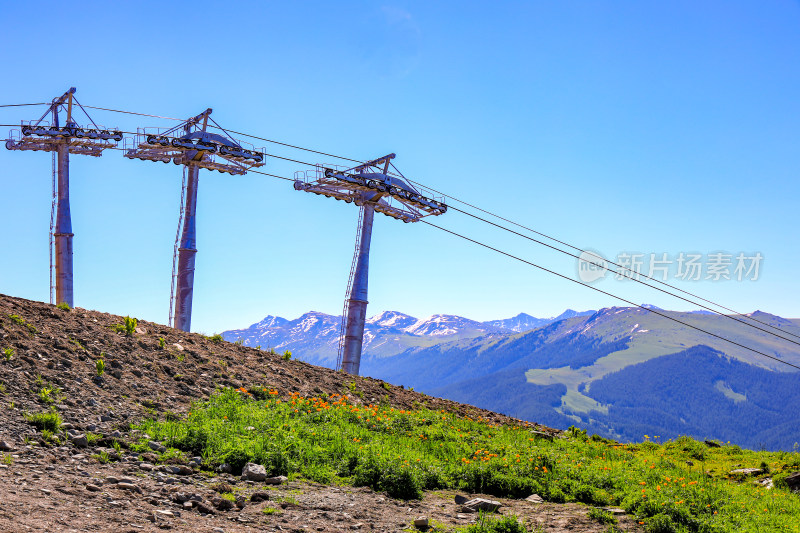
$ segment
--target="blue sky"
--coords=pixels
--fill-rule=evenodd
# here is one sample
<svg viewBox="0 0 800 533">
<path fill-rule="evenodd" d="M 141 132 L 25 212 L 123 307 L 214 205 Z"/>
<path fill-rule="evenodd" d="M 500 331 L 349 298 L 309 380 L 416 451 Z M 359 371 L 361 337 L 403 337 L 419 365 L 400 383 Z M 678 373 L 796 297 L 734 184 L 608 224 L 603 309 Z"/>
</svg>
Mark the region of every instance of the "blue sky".
<svg viewBox="0 0 800 533">
<path fill-rule="evenodd" d="M 680 287 L 742 311 L 763 310 L 798 318 L 800 250 L 796 239 L 800 127 L 800 2 L 263 2 L 162 4 L 155 10 L 107 2 L 0 4 L 0 28 L 5 42 L 0 104 L 48 101 L 73 85 L 82 104 L 184 118 L 213 107 L 213 118 L 225 127 L 361 160 L 396 152 L 396 166 L 408 177 L 574 244 L 596 250 L 613 259 L 619 253 L 761 253 L 764 257 L 758 281 L 675 281 Z M 357 213 L 355 207 L 293 190 L 290 183 L 255 174 L 235 177 L 201 171 L 193 329 L 209 333 L 247 325 L 269 314 L 293 318 L 310 309 L 339 314 L 351 260 Z M 128 160 L 110 150 L 101 159 L 73 156 L 71 163 L 76 305 L 163 322 L 167 320 L 172 250 L 180 189 L 180 171 L 176 166 Z M 456 239 L 423 224 L 406 224 L 378 215 L 373 235 L 369 313 L 395 309 L 417 316 L 446 312 L 484 320 L 526 313 L 548 317 L 568 308 L 598 308 L 619 302 Z M 0 154 L 0 251 L 0 293 L 48 301 L 49 154 L 1 149 Z M 450 212 L 435 222 L 576 278 L 576 261 Z M 679 310 L 695 307 L 623 281 L 605 279 L 595 286 L 637 301 Z M 170 125 L 169 121 L 92 111 L 95 122 L 127 129 Z M 1 108 L 0 124 L 39 117 L 40 108 Z M 337 161 L 269 144 L 270 153 L 312 162 Z M 264 171 L 290 177 L 304 166 L 270 158 Z"/>
</svg>

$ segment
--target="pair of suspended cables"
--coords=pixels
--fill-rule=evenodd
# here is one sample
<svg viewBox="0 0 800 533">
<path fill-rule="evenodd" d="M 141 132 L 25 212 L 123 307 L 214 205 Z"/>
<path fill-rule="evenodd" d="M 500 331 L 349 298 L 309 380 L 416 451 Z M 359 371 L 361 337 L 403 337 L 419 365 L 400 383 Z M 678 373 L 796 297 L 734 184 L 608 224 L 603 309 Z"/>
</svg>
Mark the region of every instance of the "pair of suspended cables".
<svg viewBox="0 0 800 533">
<path fill-rule="evenodd" d="M 407 179 L 392 165 L 395 171 L 410 183 L 430 190 L 467 207 L 561 245 L 571 250 L 596 258 L 600 267 L 604 261 L 617 268 L 614 272 L 661 292 L 780 339 L 800 346 L 800 342 L 787 338 L 786 335 L 800 339 L 800 336 L 749 316 L 658 279 L 636 272 L 629 268 L 596 255 L 594 253 L 568 243 L 470 203 L 412 180 Z M 427 224 L 452 235 L 554 275 L 607 295 L 636 307 L 642 308 L 668 319 L 755 353 L 800 370 L 800 366 L 788 362 L 658 311 L 644 306 L 541 266 L 464 235 L 423 220 Z M 450 208 L 475 219 L 561 253 L 582 260 L 586 259 L 574 253 L 469 212 L 455 207 L 450 204 Z M 360 160 L 333 154 L 238 131 L 222 129 L 215 121 L 213 126 L 229 134 L 239 135 L 290 148 L 347 161 L 361 163 Z M 183 121 L 184 119 L 106 108 L 87 106 L 87 108 L 169 120 Z M 316 168 L 317 164 L 277 155 L 265 153 L 266 156 Z M 248 171 L 287 181 L 293 181 L 293 179 L 252 169 Z M 733 313 L 737 316 L 728 315 L 704 304 L 707 304 Z M 48 104 L 13 104 L 0 107 L 13 107 L 27 105 L 49 105 Z M 639 279 L 641 277 L 670 289 L 665 289 Z M 682 296 L 672 291 L 686 295 Z M 755 325 L 760 324 L 766 328 Z"/>
</svg>

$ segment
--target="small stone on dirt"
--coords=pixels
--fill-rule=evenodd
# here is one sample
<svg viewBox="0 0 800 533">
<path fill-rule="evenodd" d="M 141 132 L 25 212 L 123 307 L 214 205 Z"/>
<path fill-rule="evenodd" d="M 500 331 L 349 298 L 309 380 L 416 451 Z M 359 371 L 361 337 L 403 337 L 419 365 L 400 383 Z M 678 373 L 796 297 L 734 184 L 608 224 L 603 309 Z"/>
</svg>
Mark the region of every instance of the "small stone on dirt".
<svg viewBox="0 0 800 533">
<path fill-rule="evenodd" d="M 264 483 L 266 484 L 273 485 L 279 485 L 284 483 L 288 481 L 288 478 L 285 476 L 273 476 L 275 477 L 271 477 L 264 479 Z"/>
<path fill-rule="evenodd" d="M 150 441 L 149 440 L 148 445 L 151 449 L 160 453 L 166 452 L 166 447 L 155 441 Z"/>
<path fill-rule="evenodd" d="M 204 502 L 196 502 L 195 507 L 195 508 L 199 512 L 205 514 L 215 514 L 215 510 L 207 504 Z"/>
<path fill-rule="evenodd" d="M 534 503 L 543 503 L 544 501 L 542 497 L 536 494 L 533 494 L 529 496 L 524 500 Z"/>
<path fill-rule="evenodd" d="M 502 505 L 500 502 L 481 498 L 475 498 L 464 503 L 462 509 L 467 512 L 479 512 L 477 511 L 493 512 L 497 511 Z"/>
<path fill-rule="evenodd" d="M 121 482 L 116 485 L 117 488 L 134 492 L 141 493 L 142 491 L 139 487 L 131 483 L 123 482 Z"/>
<path fill-rule="evenodd" d="M 98 486 L 93 484 L 87 484 L 86 487 L 87 490 L 94 492 L 98 492 L 102 489 Z"/>
<path fill-rule="evenodd" d="M 415 527 L 419 529 L 427 529 L 429 525 L 429 521 L 427 517 L 423 516 L 421 516 L 417 518 L 413 521 L 414 528 Z"/>
<path fill-rule="evenodd" d="M 88 447 L 88 438 L 83 434 L 78 434 L 71 437 L 70 439 L 73 444 L 78 447 Z"/>
<path fill-rule="evenodd" d="M 263 481 L 267 479 L 266 471 L 264 466 L 253 463 L 247 463 L 242 470 L 242 479 L 246 480 L 257 481 Z"/>
</svg>

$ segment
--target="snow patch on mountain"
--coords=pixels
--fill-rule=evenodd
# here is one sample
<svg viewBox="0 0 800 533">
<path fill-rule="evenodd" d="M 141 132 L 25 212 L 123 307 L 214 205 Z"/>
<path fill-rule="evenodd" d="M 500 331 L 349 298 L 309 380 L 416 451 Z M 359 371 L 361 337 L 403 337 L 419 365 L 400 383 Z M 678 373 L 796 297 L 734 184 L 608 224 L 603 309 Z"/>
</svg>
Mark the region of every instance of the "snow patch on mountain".
<svg viewBox="0 0 800 533">
<path fill-rule="evenodd" d="M 394 311 L 384 311 L 384 312 L 367 319 L 365 324 L 388 328 L 392 328 L 405 329 L 419 321 L 418 319 L 409 315 Z"/>
</svg>

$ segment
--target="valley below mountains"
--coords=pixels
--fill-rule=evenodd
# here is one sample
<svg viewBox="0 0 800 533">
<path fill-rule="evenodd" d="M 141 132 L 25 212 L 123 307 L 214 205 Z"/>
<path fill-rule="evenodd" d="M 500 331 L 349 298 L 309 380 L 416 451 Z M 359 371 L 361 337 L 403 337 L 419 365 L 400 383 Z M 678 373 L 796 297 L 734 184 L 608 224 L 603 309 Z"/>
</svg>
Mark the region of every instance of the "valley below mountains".
<svg viewBox="0 0 800 533">
<path fill-rule="evenodd" d="M 623 441 L 639 441 L 646 435 L 666 440 L 683 435 L 734 443 L 756 449 L 792 450 L 800 440 L 800 373 L 788 366 L 636 306 L 580 312 L 569 310 L 556 317 L 538 318 L 522 313 L 510 319 L 480 322 L 453 315 L 434 315 L 423 320 L 391 310 L 367 319 L 360 373 L 420 391 L 562 429 L 575 425 L 605 437 Z M 224 339 L 267 350 L 291 351 L 296 358 L 332 369 L 336 363 L 341 317 L 311 311 L 294 320 L 270 316 L 247 328 L 223 332 Z M 672 312 L 650 307 L 662 314 L 799 366 L 800 346 L 726 317 L 703 312 Z M 749 321 L 765 331 L 776 327 L 784 337 L 795 340 L 800 333 L 800 321 L 758 311 L 735 319 Z"/>
</svg>

